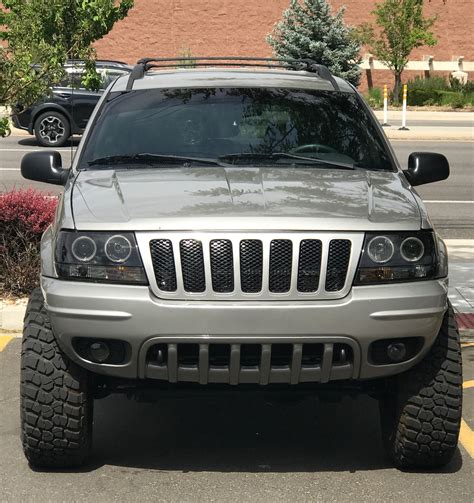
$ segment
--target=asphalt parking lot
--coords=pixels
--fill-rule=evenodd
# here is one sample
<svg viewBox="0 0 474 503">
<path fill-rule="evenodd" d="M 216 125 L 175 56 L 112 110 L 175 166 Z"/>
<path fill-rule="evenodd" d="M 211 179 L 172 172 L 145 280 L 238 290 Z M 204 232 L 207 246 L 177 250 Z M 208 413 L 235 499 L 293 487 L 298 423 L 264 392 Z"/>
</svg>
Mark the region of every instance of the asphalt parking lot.
<svg viewBox="0 0 474 503">
<path fill-rule="evenodd" d="M 346 398 L 337 403 L 318 403 L 315 399 L 292 405 L 271 405 L 260 396 L 239 394 L 232 390 L 221 398 L 201 396 L 190 399 L 167 398 L 154 403 L 138 403 L 121 396 L 113 396 L 95 402 L 95 429 L 93 453 L 89 464 L 79 471 L 57 472 L 37 472 L 30 469 L 22 453 L 19 435 L 19 373 L 20 339 L 2 336 L 0 340 L 0 453 L 0 473 L 1 501 L 299 501 L 442 501 L 461 502 L 471 501 L 474 487 L 474 343 L 464 345 L 464 422 L 459 448 L 451 464 L 442 471 L 420 473 L 402 472 L 393 468 L 385 457 L 380 438 L 377 403 L 368 397 Z"/>
</svg>

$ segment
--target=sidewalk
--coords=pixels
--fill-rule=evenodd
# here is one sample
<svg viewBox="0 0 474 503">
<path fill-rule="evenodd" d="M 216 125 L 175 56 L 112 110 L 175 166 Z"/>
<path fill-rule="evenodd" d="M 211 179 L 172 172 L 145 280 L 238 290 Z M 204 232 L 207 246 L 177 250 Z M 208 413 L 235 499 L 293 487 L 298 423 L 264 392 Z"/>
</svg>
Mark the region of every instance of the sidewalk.
<svg viewBox="0 0 474 503">
<path fill-rule="evenodd" d="M 449 292 L 449 296 L 455 312 L 460 330 L 468 330 L 470 338 L 474 339 L 474 244 L 473 240 L 446 240 L 449 256 L 449 279 L 450 283 Z"/>
<path fill-rule="evenodd" d="M 449 296 L 454 308 L 460 329 L 464 338 L 474 339 L 474 240 L 446 240 L 449 253 L 449 275 L 450 279 Z M 26 299 L 21 299 L 15 303 L 7 303 L 3 300 L 0 304 L 0 333 L 11 333 L 19 336 L 22 329 L 23 319 L 26 307 Z"/>
<path fill-rule="evenodd" d="M 407 114 L 407 121 L 455 121 L 457 122 L 462 121 L 467 123 L 470 122 L 472 127 L 474 124 L 474 113 L 465 111 L 432 111 L 412 110 L 408 109 Z M 398 121 L 402 120 L 402 110 L 389 110 L 388 113 L 389 120 Z M 383 120 L 383 110 L 373 111 L 379 120 Z"/>
<path fill-rule="evenodd" d="M 389 139 L 398 140 L 429 140 L 452 141 L 474 141 L 474 113 L 470 112 L 420 111 L 419 110 L 413 111 L 408 110 L 407 115 L 407 124 L 408 130 L 400 130 L 399 122 L 402 120 L 402 111 L 398 110 L 389 110 L 388 115 L 388 123 L 397 122 L 397 125 L 392 125 L 384 128 L 385 133 Z M 374 112 L 381 123 L 383 119 L 383 111 L 378 110 Z M 462 125 L 450 126 L 446 126 L 446 122 L 466 123 Z M 422 121 L 428 121 L 434 123 L 433 125 L 416 125 Z M 439 125 L 435 125 L 438 121 Z"/>
<path fill-rule="evenodd" d="M 408 120 L 407 123 L 408 130 L 399 130 L 399 126 L 384 127 L 385 133 L 390 140 L 400 140 L 413 141 L 417 140 L 424 141 L 449 141 L 470 142 L 474 141 L 474 128 L 464 127 L 426 126 L 411 126 Z"/>
</svg>

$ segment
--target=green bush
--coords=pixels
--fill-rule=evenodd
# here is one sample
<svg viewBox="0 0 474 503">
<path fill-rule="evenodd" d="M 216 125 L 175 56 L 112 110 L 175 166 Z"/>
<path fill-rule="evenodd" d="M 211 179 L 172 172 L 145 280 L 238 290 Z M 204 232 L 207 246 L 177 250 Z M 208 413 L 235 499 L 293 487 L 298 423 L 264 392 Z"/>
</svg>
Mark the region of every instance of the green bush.
<svg viewBox="0 0 474 503">
<path fill-rule="evenodd" d="M 366 97 L 366 99 L 367 103 L 373 108 L 378 108 L 383 106 L 383 93 L 381 89 L 379 88 L 372 88 L 368 90 Z"/>
<path fill-rule="evenodd" d="M 432 89 L 423 89 L 419 88 L 411 89 L 408 84 L 407 104 L 413 106 L 422 106 L 428 103 L 435 105 L 441 105 L 441 95 L 439 91 Z"/>
<path fill-rule="evenodd" d="M 464 108 L 465 103 L 464 102 L 464 98 L 460 93 L 459 95 L 453 98 L 452 99 L 450 103 L 452 108 L 455 109 L 459 109 Z"/>
<path fill-rule="evenodd" d="M 474 91 L 468 93 L 464 93 L 464 104 L 467 106 L 474 106 Z"/>
<path fill-rule="evenodd" d="M 448 82 L 447 78 L 434 76 L 436 77 L 425 78 L 417 77 L 407 82 L 408 87 L 407 104 L 411 106 L 430 106 L 437 105 L 450 106 L 453 108 L 460 108 L 471 105 L 474 101 L 474 82 L 468 81 L 465 85 L 454 79 L 450 78 Z M 400 99 L 403 96 L 400 92 Z"/>
<path fill-rule="evenodd" d="M 441 105 L 441 98 L 440 91 L 449 90 L 449 85 L 445 78 L 439 77 L 422 78 L 418 76 L 407 82 L 408 89 L 407 100 L 407 104 L 413 106 L 422 106 L 427 102 L 437 105 Z M 400 93 L 400 100 L 402 96 Z"/>
<path fill-rule="evenodd" d="M 465 95 L 469 94 L 474 93 L 474 81 L 468 81 L 464 84 L 460 81 L 457 79 L 450 76 L 449 78 L 449 82 L 451 90 L 456 91 L 458 91 Z"/>
</svg>

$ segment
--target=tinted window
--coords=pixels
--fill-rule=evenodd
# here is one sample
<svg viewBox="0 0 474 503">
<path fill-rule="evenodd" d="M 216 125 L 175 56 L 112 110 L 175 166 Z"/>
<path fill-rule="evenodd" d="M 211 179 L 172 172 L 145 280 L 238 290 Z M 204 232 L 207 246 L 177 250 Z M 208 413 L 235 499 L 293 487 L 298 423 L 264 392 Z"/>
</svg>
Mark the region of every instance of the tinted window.
<svg viewBox="0 0 474 503">
<path fill-rule="evenodd" d="M 390 158 L 378 134 L 372 119 L 353 94 L 338 92 L 268 88 L 214 88 L 210 89 L 153 89 L 120 94 L 112 93 L 102 112 L 88 141 L 80 164 L 84 168 L 90 160 L 111 156 L 145 153 L 181 155 L 210 158 L 241 153 L 267 154 L 278 152 L 286 152 L 308 157 L 316 157 L 336 162 L 353 163 L 368 169 L 392 169 Z M 279 163 L 292 163 L 291 159 L 280 159 Z M 254 158 L 248 163 L 255 164 Z"/>
</svg>

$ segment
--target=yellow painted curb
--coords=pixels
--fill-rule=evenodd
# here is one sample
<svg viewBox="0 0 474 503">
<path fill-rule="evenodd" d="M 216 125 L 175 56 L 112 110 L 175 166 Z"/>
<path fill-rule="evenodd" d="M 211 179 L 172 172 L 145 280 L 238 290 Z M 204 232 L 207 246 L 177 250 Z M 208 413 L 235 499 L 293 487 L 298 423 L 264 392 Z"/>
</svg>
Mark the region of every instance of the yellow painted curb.
<svg viewBox="0 0 474 503">
<path fill-rule="evenodd" d="M 472 458 L 474 458 L 474 433 L 463 419 L 461 419 L 461 425 L 459 439 L 460 442 Z"/>
<path fill-rule="evenodd" d="M 3 351 L 8 344 L 13 338 L 12 336 L 6 336 L 2 335 L 1 337 L 0 335 L 0 352 Z"/>
</svg>

